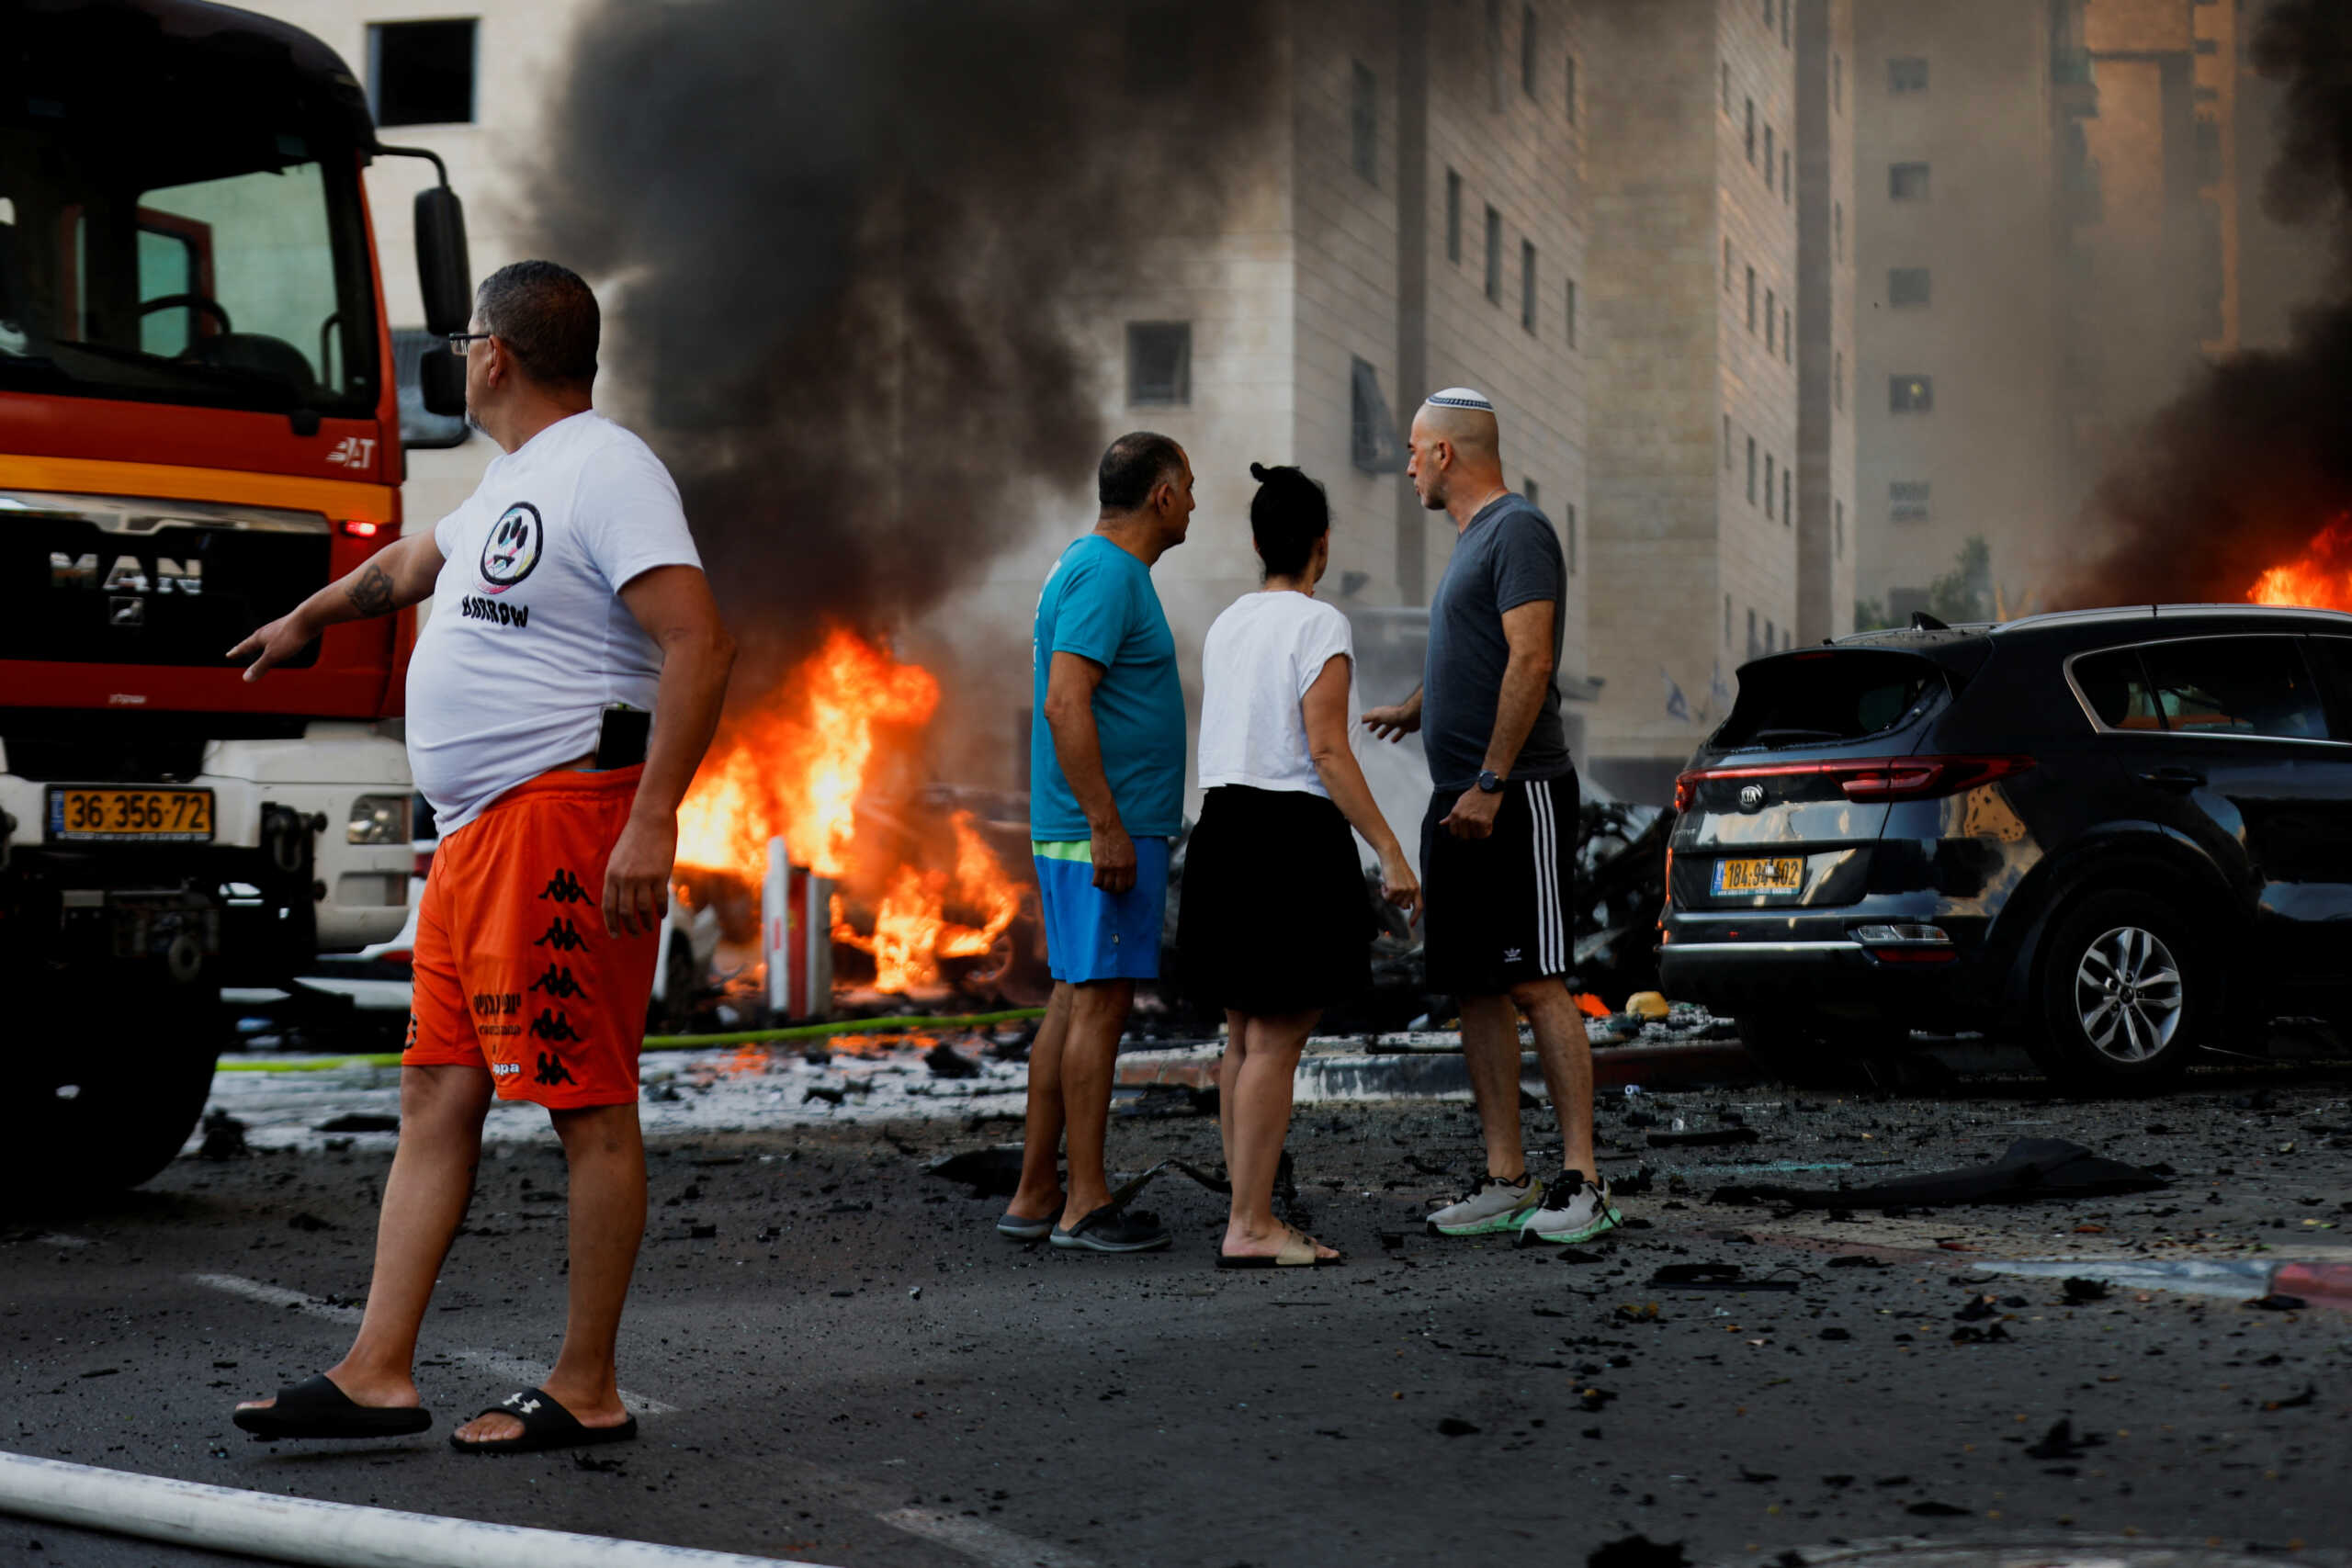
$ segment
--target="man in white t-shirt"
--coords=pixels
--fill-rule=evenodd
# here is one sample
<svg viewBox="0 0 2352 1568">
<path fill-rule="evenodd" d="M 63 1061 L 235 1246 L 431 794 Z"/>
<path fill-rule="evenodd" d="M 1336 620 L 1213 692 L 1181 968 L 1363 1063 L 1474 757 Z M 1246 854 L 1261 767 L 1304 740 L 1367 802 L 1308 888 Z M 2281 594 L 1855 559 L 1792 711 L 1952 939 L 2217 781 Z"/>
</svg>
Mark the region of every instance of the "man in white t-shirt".
<svg viewBox="0 0 2352 1568">
<path fill-rule="evenodd" d="M 325 1373 L 236 1409 L 236 1425 L 267 1438 L 367 1438 L 424 1430 L 430 1424 L 412 1376 L 417 1337 L 438 1272 L 467 1208 L 492 1095 L 546 1107 L 570 1168 L 570 1310 L 562 1349 L 543 1386 L 514 1392 L 451 1435 L 465 1452 L 526 1451 L 620 1440 L 636 1433 L 617 1393 L 616 1338 L 647 1210 L 636 1066 L 676 842 L 676 810 L 714 731 L 733 656 L 669 473 L 644 443 L 591 409 L 600 319 L 594 295 L 576 275 L 549 262 L 523 262 L 493 273 L 479 288 L 472 330 L 451 340 L 466 360 L 469 419 L 502 446 L 473 496 L 429 532 L 407 536 L 233 649 L 254 680 L 338 624 L 436 599 L 408 668 L 407 744 L 415 782 L 435 810 L 441 837 L 418 916 L 413 1010 L 402 1065 L 401 1138 L 386 1187 L 367 1313 L 349 1354 Z"/>
</svg>

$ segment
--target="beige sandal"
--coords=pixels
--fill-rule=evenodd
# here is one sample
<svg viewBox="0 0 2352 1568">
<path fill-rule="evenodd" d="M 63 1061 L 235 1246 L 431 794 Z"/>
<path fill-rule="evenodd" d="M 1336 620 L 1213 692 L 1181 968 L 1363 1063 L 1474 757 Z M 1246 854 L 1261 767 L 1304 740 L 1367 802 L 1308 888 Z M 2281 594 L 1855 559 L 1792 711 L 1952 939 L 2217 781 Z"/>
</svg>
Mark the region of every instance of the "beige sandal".
<svg viewBox="0 0 2352 1568">
<path fill-rule="evenodd" d="M 1345 1262 L 1343 1254 L 1326 1258 L 1318 1255 L 1317 1240 L 1286 1224 L 1285 1241 L 1275 1255 L 1234 1256 L 1218 1253 L 1216 1268 L 1241 1269 L 1333 1266 Z"/>
</svg>

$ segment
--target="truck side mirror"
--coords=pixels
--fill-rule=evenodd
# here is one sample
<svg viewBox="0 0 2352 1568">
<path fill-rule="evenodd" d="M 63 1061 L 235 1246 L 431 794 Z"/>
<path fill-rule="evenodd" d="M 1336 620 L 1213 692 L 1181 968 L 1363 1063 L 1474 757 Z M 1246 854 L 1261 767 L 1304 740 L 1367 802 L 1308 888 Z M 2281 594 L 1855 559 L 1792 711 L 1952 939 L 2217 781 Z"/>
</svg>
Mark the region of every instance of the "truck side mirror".
<svg viewBox="0 0 2352 1568">
<path fill-rule="evenodd" d="M 427 412 L 440 416 L 463 416 L 466 412 L 466 381 L 463 363 L 447 346 L 428 349 L 418 357 L 418 385 L 422 401 Z"/>
<path fill-rule="evenodd" d="M 472 286 L 462 204 L 454 190 L 445 184 L 421 190 L 414 199 L 413 222 L 419 278 L 427 328 L 437 335 L 466 332 L 472 310 Z M 428 393 L 428 406 L 434 412 L 458 412 L 462 409 L 441 409 L 431 404 Z M 462 375 L 457 380 L 462 397 Z"/>
</svg>

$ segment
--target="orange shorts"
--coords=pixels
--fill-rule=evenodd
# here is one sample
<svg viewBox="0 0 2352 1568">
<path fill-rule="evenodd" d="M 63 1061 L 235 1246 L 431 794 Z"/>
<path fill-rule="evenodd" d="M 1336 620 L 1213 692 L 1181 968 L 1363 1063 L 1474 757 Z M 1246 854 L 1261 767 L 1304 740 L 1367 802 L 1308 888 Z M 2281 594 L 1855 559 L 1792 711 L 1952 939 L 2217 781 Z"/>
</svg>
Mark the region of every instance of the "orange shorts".
<svg viewBox="0 0 2352 1568">
<path fill-rule="evenodd" d="M 639 1094 L 638 1062 L 660 941 L 659 930 L 635 937 L 607 937 L 601 908 L 606 862 L 631 809 L 642 767 L 602 772 L 553 771 L 524 783 L 439 842 L 421 903 L 414 947 L 413 1010 L 403 1065 L 486 1066 L 499 1096 L 562 1110 L 635 1102 Z"/>
</svg>

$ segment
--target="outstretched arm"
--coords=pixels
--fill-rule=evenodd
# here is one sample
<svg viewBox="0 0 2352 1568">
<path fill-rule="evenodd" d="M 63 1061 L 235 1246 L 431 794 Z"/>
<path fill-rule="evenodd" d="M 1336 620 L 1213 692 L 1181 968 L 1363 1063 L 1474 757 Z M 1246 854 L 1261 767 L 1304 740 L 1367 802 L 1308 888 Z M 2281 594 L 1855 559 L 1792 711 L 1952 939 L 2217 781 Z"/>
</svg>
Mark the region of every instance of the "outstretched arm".
<svg viewBox="0 0 2352 1568">
<path fill-rule="evenodd" d="M 431 531 L 402 537 L 369 557 L 357 570 L 316 592 L 289 614 L 262 626 L 227 652 L 231 660 L 255 656 L 243 673 L 245 681 L 256 681 L 267 670 L 296 656 L 331 625 L 390 614 L 429 597 L 444 561 Z"/>
<path fill-rule="evenodd" d="M 1419 730 L 1421 721 L 1423 700 L 1423 689 L 1417 686 L 1411 695 L 1402 703 L 1367 709 L 1362 716 L 1363 723 L 1377 738 L 1394 743 Z"/>
</svg>

